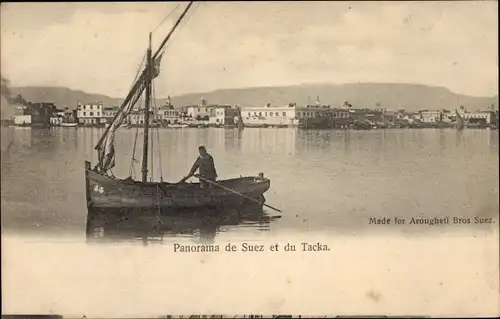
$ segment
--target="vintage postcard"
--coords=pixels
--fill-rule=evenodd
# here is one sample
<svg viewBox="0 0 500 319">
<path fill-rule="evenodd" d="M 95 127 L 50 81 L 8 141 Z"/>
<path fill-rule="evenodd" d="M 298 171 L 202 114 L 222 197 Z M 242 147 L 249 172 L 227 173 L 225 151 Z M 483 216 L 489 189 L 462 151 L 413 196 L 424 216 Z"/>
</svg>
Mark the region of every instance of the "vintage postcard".
<svg viewBox="0 0 500 319">
<path fill-rule="evenodd" d="M 499 188 L 498 5 L 497 1 L 355 2 L 324 1 L 264 2 L 187 2 L 1 3 L 1 177 L 2 315 L 53 315 L 62 318 L 270 317 L 415 316 L 500 316 L 499 251 Z"/>
</svg>

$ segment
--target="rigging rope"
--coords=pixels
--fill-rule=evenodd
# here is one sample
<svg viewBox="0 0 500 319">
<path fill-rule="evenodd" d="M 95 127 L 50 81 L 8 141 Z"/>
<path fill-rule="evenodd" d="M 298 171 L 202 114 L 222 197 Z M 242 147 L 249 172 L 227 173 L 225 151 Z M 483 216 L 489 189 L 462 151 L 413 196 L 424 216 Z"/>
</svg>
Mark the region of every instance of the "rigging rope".
<svg viewBox="0 0 500 319">
<path fill-rule="evenodd" d="M 141 73 L 141 71 L 147 56 L 147 51 L 143 56 L 143 57 L 137 71 L 131 86 L 129 90 L 130 91 L 131 91 L 136 82 L 139 77 Z"/>
<path fill-rule="evenodd" d="M 163 19 L 160 23 L 152 32 L 154 32 L 166 21 L 179 6 L 181 4 L 177 4 L 177 6 Z"/>
<path fill-rule="evenodd" d="M 190 14 L 187 15 L 186 19 L 183 20 L 179 26 L 179 30 L 175 33 L 172 36 L 169 42 L 168 41 L 159 54 L 162 54 L 168 47 L 173 41 L 174 38 L 181 32 L 183 27 L 187 24 L 189 20 L 194 14 L 201 4 L 202 3 L 195 3 L 194 7 L 191 11 Z"/>
</svg>

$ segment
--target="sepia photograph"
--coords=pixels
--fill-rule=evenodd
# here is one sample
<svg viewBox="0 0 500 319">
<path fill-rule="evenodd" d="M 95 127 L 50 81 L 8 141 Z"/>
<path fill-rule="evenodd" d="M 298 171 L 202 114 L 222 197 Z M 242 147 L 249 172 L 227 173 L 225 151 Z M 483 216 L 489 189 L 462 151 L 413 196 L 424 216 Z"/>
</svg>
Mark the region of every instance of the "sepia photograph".
<svg viewBox="0 0 500 319">
<path fill-rule="evenodd" d="M 2 315 L 54 315 L 64 318 L 184 317 L 355 316 L 500 316 L 498 26 L 497 1 L 258 1 L 182 1 L 176 2 L 1 3 L 1 183 Z"/>
</svg>

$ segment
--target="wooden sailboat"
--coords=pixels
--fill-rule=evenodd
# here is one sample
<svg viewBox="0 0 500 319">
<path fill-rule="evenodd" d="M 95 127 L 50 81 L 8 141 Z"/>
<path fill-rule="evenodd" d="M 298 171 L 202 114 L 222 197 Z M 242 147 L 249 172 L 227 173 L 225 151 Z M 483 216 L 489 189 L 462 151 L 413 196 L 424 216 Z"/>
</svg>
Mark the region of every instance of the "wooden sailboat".
<svg viewBox="0 0 500 319">
<path fill-rule="evenodd" d="M 95 148 L 98 153 L 98 161 L 93 169 L 89 161 L 85 161 L 85 183 L 87 206 L 91 208 L 181 208 L 215 207 L 220 208 L 248 203 L 256 203 L 267 206 L 263 195 L 270 187 L 270 181 L 261 173 L 257 176 L 243 177 L 217 181 L 211 188 L 201 188 L 199 183 L 175 183 L 148 181 L 148 160 L 150 120 L 153 81 L 159 74 L 159 66 L 165 45 L 192 5 L 191 1 L 178 19 L 169 33 L 153 55 L 151 47 L 151 33 L 149 37 L 149 47 L 147 51 L 146 65 L 135 82 L 111 123 L 105 130 Z M 117 178 L 109 173 L 115 162 L 114 140 L 115 132 L 125 120 L 144 92 L 145 103 L 144 112 L 144 132 L 142 166 L 142 181 L 135 180 L 131 177 L 124 179 Z"/>
</svg>

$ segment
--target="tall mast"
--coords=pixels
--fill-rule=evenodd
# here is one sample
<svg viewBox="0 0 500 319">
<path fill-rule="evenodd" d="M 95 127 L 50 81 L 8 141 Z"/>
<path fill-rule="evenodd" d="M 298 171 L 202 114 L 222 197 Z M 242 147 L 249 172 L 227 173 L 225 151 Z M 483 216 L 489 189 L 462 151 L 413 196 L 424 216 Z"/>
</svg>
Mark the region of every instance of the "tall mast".
<svg viewBox="0 0 500 319">
<path fill-rule="evenodd" d="M 194 1 L 190 1 L 190 2 L 186 7 L 182 13 L 179 17 L 174 25 L 171 30 L 160 45 L 153 56 L 153 59 L 156 59 L 176 29 L 179 25 L 192 5 Z"/>
<path fill-rule="evenodd" d="M 143 157 L 142 162 L 142 182 L 146 182 L 148 174 L 148 152 L 149 130 L 149 121 L 151 98 L 151 86 L 153 73 L 151 41 L 152 35 L 150 32 L 149 37 L 149 45 L 147 53 L 146 81 L 145 94 L 145 108 L 144 110 L 145 114 L 144 118 L 145 122 L 144 129 Z"/>
</svg>

